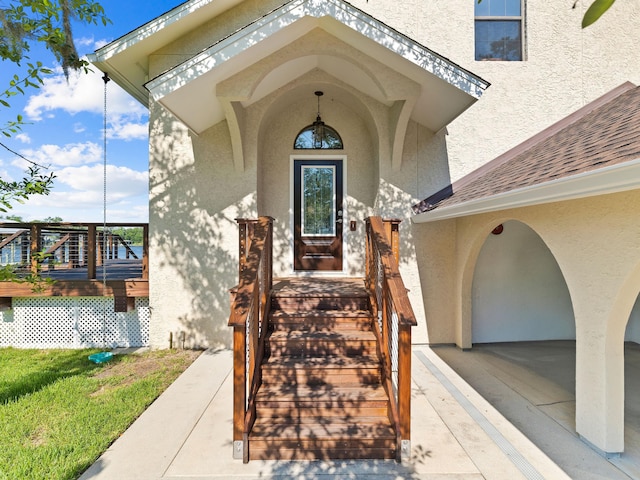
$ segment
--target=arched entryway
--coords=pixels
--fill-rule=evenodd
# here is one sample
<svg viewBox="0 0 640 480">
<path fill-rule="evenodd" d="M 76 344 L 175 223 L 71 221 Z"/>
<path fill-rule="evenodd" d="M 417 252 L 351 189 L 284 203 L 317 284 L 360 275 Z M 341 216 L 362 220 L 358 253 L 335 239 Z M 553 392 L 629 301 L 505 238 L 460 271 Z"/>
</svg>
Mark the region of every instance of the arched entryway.
<svg viewBox="0 0 640 480">
<path fill-rule="evenodd" d="M 501 224 L 488 235 L 479 253 L 475 267 L 472 285 L 472 343 L 483 343 L 552 340 L 575 340 L 575 321 L 569 293 L 564 277 L 553 255 L 541 237 L 532 228 L 521 222 L 513 220 Z"/>
</svg>

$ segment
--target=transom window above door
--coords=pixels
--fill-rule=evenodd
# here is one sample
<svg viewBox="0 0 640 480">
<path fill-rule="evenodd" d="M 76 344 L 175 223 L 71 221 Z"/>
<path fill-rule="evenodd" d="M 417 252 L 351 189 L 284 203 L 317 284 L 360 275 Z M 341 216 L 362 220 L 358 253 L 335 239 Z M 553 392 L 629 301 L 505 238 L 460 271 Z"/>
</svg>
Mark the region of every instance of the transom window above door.
<svg viewBox="0 0 640 480">
<path fill-rule="evenodd" d="M 523 61 L 523 40 L 524 36 L 523 31 L 524 27 L 523 16 L 523 0 L 479 0 L 474 0 L 475 8 L 475 60 L 482 61 Z"/>
<path fill-rule="evenodd" d="M 342 139 L 336 130 L 324 124 L 323 127 L 322 132 L 317 132 L 314 125 L 309 125 L 302 130 L 297 136 L 294 145 L 294 149 L 343 149 Z"/>
</svg>

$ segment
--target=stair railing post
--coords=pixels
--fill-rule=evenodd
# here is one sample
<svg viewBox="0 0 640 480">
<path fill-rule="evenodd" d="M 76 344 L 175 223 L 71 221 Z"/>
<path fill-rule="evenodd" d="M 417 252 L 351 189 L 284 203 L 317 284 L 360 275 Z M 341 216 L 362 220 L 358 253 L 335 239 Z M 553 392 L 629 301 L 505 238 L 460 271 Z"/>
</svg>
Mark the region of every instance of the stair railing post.
<svg viewBox="0 0 640 480">
<path fill-rule="evenodd" d="M 244 436 L 244 429 L 246 402 L 247 397 L 246 386 L 246 326 L 243 324 L 239 325 L 235 325 L 233 329 L 233 366 L 234 374 L 233 397 L 233 459 L 244 459 L 246 448 Z"/>
<path fill-rule="evenodd" d="M 409 461 L 411 457 L 411 366 L 411 325 L 401 322 L 399 323 L 398 341 L 398 408 L 400 423 L 400 440 L 401 438 L 400 453 L 401 461 Z"/>
<path fill-rule="evenodd" d="M 383 222 L 384 222 L 385 232 L 390 243 L 391 249 L 394 256 L 397 264 L 399 265 L 400 261 L 400 248 L 399 225 L 403 220 L 398 219 L 384 219 Z"/>
</svg>

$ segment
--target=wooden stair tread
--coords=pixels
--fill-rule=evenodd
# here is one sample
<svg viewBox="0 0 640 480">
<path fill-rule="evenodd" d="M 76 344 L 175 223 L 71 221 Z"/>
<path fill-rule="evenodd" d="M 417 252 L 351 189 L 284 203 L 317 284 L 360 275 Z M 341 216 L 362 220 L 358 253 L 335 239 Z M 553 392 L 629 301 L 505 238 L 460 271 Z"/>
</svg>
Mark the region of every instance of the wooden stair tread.
<svg viewBox="0 0 640 480">
<path fill-rule="evenodd" d="M 297 439 L 340 441 L 343 439 L 352 440 L 359 437 L 378 441 L 381 440 L 395 440 L 396 435 L 392 427 L 388 424 L 357 424 L 353 422 L 349 423 L 305 424 L 286 424 L 266 423 L 260 424 L 256 422 L 251 433 L 251 438 L 256 439 L 261 437 L 269 439 L 271 441 Z"/>
<path fill-rule="evenodd" d="M 270 314 L 272 319 L 296 319 L 302 317 L 306 319 L 331 318 L 371 318 L 373 317 L 371 312 L 367 310 L 333 310 L 330 309 L 324 310 L 288 312 L 280 310 L 272 311 Z"/>
<path fill-rule="evenodd" d="M 306 281 L 295 278 L 282 278 L 273 280 L 272 296 L 351 296 L 363 296 L 367 294 L 363 278 L 316 278 Z"/>
<path fill-rule="evenodd" d="M 281 369 L 285 370 L 296 369 L 296 370 L 309 369 L 319 370 L 324 369 L 357 368 L 380 368 L 380 362 L 377 356 L 371 355 L 345 356 L 346 355 L 336 355 L 332 356 L 309 356 L 305 357 L 285 356 L 273 356 L 269 358 L 263 363 L 263 367 L 272 370 L 277 370 Z"/>
<path fill-rule="evenodd" d="M 348 341 L 352 340 L 375 341 L 376 339 L 375 335 L 372 331 L 352 330 L 345 330 L 347 329 L 328 332 L 322 331 L 301 331 L 297 330 L 283 331 L 275 331 L 271 333 L 269 341 L 313 341 L 313 342 L 325 340 L 344 340 Z"/>
<path fill-rule="evenodd" d="M 343 385 L 326 387 L 322 386 L 286 385 L 263 385 L 257 395 L 257 401 L 265 400 L 271 402 L 288 401 L 293 400 L 336 401 L 346 401 L 389 400 L 384 388 L 380 384 L 364 385 Z"/>
<path fill-rule="evenodd" d="M 298 423 L 302 425 L 338 425 L 342 424 L 349 425 L 356 423 L 359 425 L 383 425 L 390 426 L 390 421 L 387 415 L 375 415 L 354 417 L 347 415 L 340 417 L 328 417 L 316 415 L 298 416 L 288 415 L 284 415 L 276 419 L 272 417 L 258 417 L 254 425 L 289 424 Z"/>
</svg>

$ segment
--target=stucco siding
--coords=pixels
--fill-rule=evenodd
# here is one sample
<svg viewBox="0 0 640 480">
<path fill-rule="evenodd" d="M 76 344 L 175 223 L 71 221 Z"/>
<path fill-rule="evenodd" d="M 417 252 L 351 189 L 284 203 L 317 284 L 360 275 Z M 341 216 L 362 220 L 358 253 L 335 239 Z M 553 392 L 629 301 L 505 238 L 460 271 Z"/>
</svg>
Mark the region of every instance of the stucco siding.
<svg viewBox="0 0 640 480">
<path fill-rule="evenodd" d="M 252 218 L 256 216 L 256 165 L 251 165 L 243 172 L 236 172 L 233 164 L 228 128 L 224 122 L 197 137 L 192 135 L 173 118 L 154 105 L 151 110 L 150 173 L 150 306 L 152 313 L 150 340 L 151 346 L 166 348 L 169 344 L 169 334 L 173 333 L 175 342 L 182 342 L 183 334 L 185 347 L 229 346 L 231 337 L 227 324 L 229 312 L 229 290 L 237 281 L 238 259 L 238 239 L 236 218 Z"/>
</svg>

